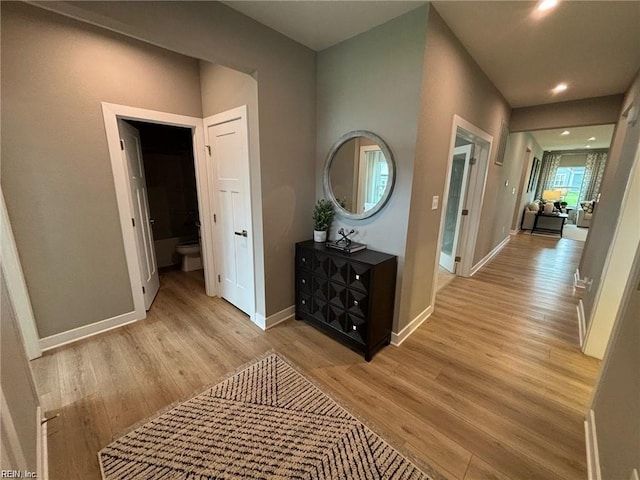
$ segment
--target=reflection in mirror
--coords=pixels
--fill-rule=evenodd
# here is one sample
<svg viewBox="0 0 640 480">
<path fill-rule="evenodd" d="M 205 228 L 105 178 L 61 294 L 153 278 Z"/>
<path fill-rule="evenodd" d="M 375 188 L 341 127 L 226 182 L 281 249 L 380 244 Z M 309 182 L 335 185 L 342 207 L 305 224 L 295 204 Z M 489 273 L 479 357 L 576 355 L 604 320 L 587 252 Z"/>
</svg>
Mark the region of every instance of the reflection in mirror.
<svg viewBox="0 0 640 480">
<path fill-rule="evenodd" d="M 339 143 L 333 148 L 325 168 L 325 189 L 328 197 L 336 203 L 337 211 L 345 216 L 352 218 L 365 218 L 375 213 L 383 206 L 391 192 L 393 179 L 393 161 L 390 152 L 382 140 L 378 137 L 368 132 L 352 132 L 341 139 L 343 143 Z"/>
</svg>

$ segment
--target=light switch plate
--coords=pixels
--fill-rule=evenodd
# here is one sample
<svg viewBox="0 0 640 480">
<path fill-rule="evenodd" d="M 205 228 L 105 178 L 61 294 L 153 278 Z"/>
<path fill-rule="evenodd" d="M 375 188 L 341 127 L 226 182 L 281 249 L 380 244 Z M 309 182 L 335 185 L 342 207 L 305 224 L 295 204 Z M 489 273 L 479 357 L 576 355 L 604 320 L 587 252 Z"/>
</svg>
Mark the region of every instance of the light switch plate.
<svg viewBox="0 0 640 480">
<path fill-rule="evenodd" d="M 432 210 L 437 210 L 439 203 L 439 196 L 433 196 L 432 199 Z"/>
<path fill-rule="evenodd" d="M 512 190 L 512 195 L 515 195 L 516 191 L 516 190 L 514 187 Z"/>
</svg>

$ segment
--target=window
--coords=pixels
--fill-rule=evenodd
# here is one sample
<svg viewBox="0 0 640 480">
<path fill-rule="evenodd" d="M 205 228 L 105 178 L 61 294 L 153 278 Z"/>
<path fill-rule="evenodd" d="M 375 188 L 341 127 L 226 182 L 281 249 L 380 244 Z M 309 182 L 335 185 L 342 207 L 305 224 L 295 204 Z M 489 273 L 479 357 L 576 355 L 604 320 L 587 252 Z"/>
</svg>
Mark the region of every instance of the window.
<svg viewBox="0 0 640 480">
<path fill-rule="evenodd" d="M 567 190 L 567 195 L 561 200 L 567 203 L 568 207 L 576 207 L 578 202 L 580 191 L 582 187 L 585 171 L 585 166 L 579 167 L 558 167 L 554 181 L 554 188 L 561 188 Z"/>
</svg>

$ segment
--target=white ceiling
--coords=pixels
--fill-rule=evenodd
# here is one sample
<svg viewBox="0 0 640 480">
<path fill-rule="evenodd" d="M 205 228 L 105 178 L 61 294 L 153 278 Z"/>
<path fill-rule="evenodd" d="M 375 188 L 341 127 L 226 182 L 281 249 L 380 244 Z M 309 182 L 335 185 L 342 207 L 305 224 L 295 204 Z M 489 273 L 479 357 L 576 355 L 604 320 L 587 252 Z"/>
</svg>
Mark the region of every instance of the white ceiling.
<svg viewBox="0 0 640 480">
<path fill-rule="evenodd" d="M 531 132 L 538 144 L 545 150 L 549 151 L 562 150 L 586 149 L 588 144 L 591 148 L 609 148 L 614 130 L 614 125 L 601 125 L 599 126 L 578 127 L 563 129 L 542 130 Z M 569 131 L 569 135 L 561 135 L 565 131 Z M 595 140 L 588 140 L 595 136 Z"/>
<path fill-rule="evenodd" d="M 626 91 L 640 68 L 640 1 L 565 1 L 542 17 L 535 8 L 536 2 L 435 1 L 433 5 L 483 70 L 505 97 L 512 107 L 527 106 L 616 94 Z M 554 96 L 550 90 L 560 82 L 569 83 L 569 90 Z"/>
<path fill-rule="evenodd" d="M 434 7 L 513 108 L 624 93 L 640 68 L 640 1 L 565 1 L 542 17 L 535 12 L 536 1 L 434 1 Z M 288 1 L 236 1 L 224 1 L 229 6 L 303 44 L 318 51 L 343 41 L 420 6 L 423 2 L 397 1 L 324 1 L 310 0 Z M 569 88 L 565 93 L 554 95 L 549 90 L 560 82 L 568 82 Z"/>
<path fill-rule="evenodd" d="M 289 37 L 316 51 L 320 51 L 386 22 L 426 3 L 425 1 L 345 1 L 339 0 L 319 1 L 315 0 L 277 1 L 254 1 L 222 0 L 226 5 Z"/>
</svg>

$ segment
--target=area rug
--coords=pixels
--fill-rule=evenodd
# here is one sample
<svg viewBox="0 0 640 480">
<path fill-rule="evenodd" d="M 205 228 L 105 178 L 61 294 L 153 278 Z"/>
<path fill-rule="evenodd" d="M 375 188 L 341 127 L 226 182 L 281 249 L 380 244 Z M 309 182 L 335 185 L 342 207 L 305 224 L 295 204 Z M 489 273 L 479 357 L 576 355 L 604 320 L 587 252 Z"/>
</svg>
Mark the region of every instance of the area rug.
<svg viewBox="0 0 640 480">
<path fill-rule="evenodd" d="M 589 228 L 579 227 L 575 225 L 565 225 L 563 231 L 563 238 L 585 242 L 588 234 Z"/>
<path fill-rule="evenodd" d="M 107 446 L 98 455 L 104 480 L 168 479 L 297 479 L 442 479 L 440 475 L 425 467 L 419 468 L 307 379 L 279 354 L 272 353 L 241 370 L 195 397 L 162 414 Z"/>
</svg>

